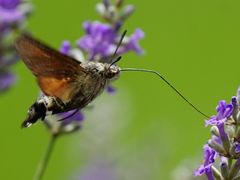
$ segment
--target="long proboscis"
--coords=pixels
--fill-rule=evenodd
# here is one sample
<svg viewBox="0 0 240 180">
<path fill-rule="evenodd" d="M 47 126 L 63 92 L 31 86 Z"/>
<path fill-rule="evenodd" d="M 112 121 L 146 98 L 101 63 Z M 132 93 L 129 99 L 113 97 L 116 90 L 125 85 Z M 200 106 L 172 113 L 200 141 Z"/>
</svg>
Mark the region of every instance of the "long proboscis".
<svg viewBox="0 0 240 180">
<path fill-rule="evenodd" d="M 156 71 L 147 69 L 131 68 L 125 68 L 120 70 L 123 72 L 126 71 L 132 72 L 136 71 L 134 72 L 138 71 L 136 72 L 142 72 L 151 73 L 156 75 L 162 79 L 169 87 L 173 90 L 186 102 L 199 113 L 205 117 L 207 118 L 211 117 L 207 115 L 201 111 L 186 98 L 184 97 L 186 96 L 181 95 L 183 94 L 179 92 L 169 81 L 164 78 L 161 74 Z"/>
</svg>

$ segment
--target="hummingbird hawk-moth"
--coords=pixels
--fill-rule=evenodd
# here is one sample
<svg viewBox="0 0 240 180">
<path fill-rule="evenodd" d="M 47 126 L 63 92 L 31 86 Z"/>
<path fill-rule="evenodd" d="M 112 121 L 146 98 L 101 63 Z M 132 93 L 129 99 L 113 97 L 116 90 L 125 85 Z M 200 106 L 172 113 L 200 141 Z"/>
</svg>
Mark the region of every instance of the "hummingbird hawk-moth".
<svg viewBox="0 0 240 180">
<path fill-rule="evenodd" d="M 22 124 L 22 127 L 28 127 L 40 119 L 44 120 L 47 112 L 49 111 L 55 114 L 75 109 L 79 110 L 86 106 L 103 91 L 108 84 L 110 80 L 116 78 L 120 72 L 120 68 L 114 64 L 96 62 L 90 61 L 82 63 L 49 47 L 43 43 L 26 34 L 22 34 L 17 40 L 15 45 L 18 53 L 25 64 L 35 76 L 38 84 L 41 90 L 44 94 L 29 108 L 26 119 Z"/>
<path fill-rule="evenodd" d="M 95 62 L 93 61 L 81 62 L 69 56 L 63 54 L 26 34 L 22 34 L 17 40 L 15 45 L 18 53 L 25 64 L 36 77 L 38 85 L 44 94 L 35 101 L 33 105 L 29 108 L 26 119 L 22 122 L 22 127 L 28 127 L 40 119 L 44 120 L 47 112 L 54 114 L 60 113 L 75 109 L 75 113 L 86 106 L 102 92 L 112 79 L 117 78 L 120 72 L 129 71 L 138 71 L 150 73 L 153 73 L 159 77 L 171 88 L 185 101 L 199 113 L 208 118 L 208 116 L 202 112 L 182 95 L 175 87 L 160 74 L 155 71 L 146 69 L 128 68 L 121 69 L 115 64 L 119 61 L 121 57 L 118 58 L 114 61 L 109 63 Z M 126 30 L 122 36 L 116 49 L 113 56 L 116 56 L 119 47 L 126 33 Z"/>
</svg>

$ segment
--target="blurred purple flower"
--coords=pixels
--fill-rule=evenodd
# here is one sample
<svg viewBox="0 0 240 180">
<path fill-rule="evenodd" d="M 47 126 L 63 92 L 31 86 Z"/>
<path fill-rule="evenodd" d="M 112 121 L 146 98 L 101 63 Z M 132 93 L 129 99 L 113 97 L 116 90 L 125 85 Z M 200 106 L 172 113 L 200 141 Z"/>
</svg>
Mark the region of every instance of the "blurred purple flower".
<svg viewBox="0 0 240 180">
<path fill-rule="evenodd" d="M 19 0 L 0 0 L 0 24 L 6 24 L 18 22 L 24 19 L 24 12 L 20 11 L 18 7 L 21 3 L 21 1 Z"/>
<path fill-rule="evenodd" d="M 113 167 L 113 166 L 106 162 L 107 161 L 101 160 L 103 161 L 95 161 L 90 164 L 88 165 L 90 166 L 85 167 L 81 173 L 80 177 L 77 179 L 82 180 L 114 180 L 118 179 L 116 171 Z"/>
<path fill-rule="evenodd" d="M 129 39 L 128 43 L 119 49 L 119 54 L 121 54 L 125 53 L 129 51 L 133 51 L 140 55 L 144 53 L 144 52 L 140 46 L 139 44 L 139 40 L 143 39 L 144 37 L 144 32 L 140 29 L 136 29 L 134 33 L 129 37 Z"/>
<path fill-rule="evenodd" d="M 14 75 L 8 72 L 0 72 L 0 91 L 3 91 L 7 89 L 14 83 L 16 78 L 15 77 Z"/>
<path fill-rule="evenodd" d="M 21 0 L 0 0 L 0 7 L 7 9 L 15 9 L 21 2 Z"/>
<path fill-rule="evenodd" d="M 108 93 L 112 94 L 116 92 L 116 88 L 114 88 L 114 87 L 110 85 L 106 87 L 108 88 L 106 89 Z"/>
<path fill-rule="evenodd" d="M 70 110 L 72 111 L 63 112 L 65 113 L 60 113 L 59 114 L 58 113 L 59 117 L 64 118 L 66 118 L 64 121 L 63 122 L 65 125 L 75 122 L 79 123 L 83 121 L 84 120 L 84 116 L 82 112 L 80 111 L 78 111 L 75 113 L 76 110 Z M 76 113 L 73 115 L 71 114 Z M 71 116 L 69 117 L 67 116 Z M 68 117 L 67 119 L 66 117 Z"/>
<path fill-rule="evenodd" d="M 98 56 L 103 57 L 101 58 L 106 58 L 112 55 L 113 55 L 120 37 L 122 35 L 118 35 L 118 33 L 112 26 L 98 22 L 92 22 L 94 23 L 86 22 L 85 22 L 83 26 L 85 30 L 86 34 L 85 36 L 79 39 L 77 43 L 79 47 L 80 48 L 84 51 L 87 52 L 90 60 L 94 60 Z M 143 54 L 143 51 L 140 46 L 138 42 L 144 37 L 144 33 L 142 30 L 138 29 L 128 38 L 124 37 L 127 39 L 127 42 L 123 42 L 117 53 L 118 55 L 123 54 L 129 51 L 133 51 L 137 53 L 138 54 Z"/>
<path fill-rule="evenodd" d="M 43 121 L 46 126 L 53 134 L 58 135 L 62 135 L 72 133 L 80 129 L 82 124 L 83 119 L 84 121 L 84 116 L 81 111 L 77 111 L 77 113 L 75 108 L 74 110 L 66 111 L 68 112 L 59 113 L 53 117 L 56 117 L 54 118 L 51 116 L 47 116 L 44 121 Z"/>
<path fill-rule="evenodd" d="M 205 121 L 206 126 L 211 125 L 219 125 L 224 123 L 227 119 L 228 118 L 232 115 L 233 109 L 233 105 L 231 104 L 227 104 L 224 100 L 220 100 L 218 105 L 216 109 L 217 110 L 217 114 L 216 116 L 212 116 L 209 120 Z"/>
<path fill-rule="evenodd" d="M 13 84 L 15 80 L 15 76 L 10 73 L 9 71 L 10 65 L 14 64 L 18 60 L 18 56 L 14 48 L 14 43 L 17 32 L 18 33 L 22 30 L 24 30 L 23 25 L 24 27 L 24 25 L 23 21 L 30 11 L 31 9 L 31 5 L 20 0 L 0 0 L 0 92 L 7 89 L 8 88 Z"/>
<path fill-rule="evenodd" d="M 89 57 L 90 60 L 94 60 L 95 56 L 99 55 L 103 57 L 106 57 L 112 54 L 113 54 L 115 45 L 114 45 L 117 34 L 108 24 L 103 24 L 99 22 L 95 22 L 91 23 L 86 21 L 83 25 L 86 35 L 80 39 L 79 39 L 77 43 L 80 48 L 88 53 Z"/>
<path fill-rule="evenodd" d="M 68 55 L 69 54 L 71 49 L 71 45 L 69 41 L 64 41 L 61 46 L 60 48 L 60 52 L 66 55 Z"/>
<path fill-rule="evenodd" d="M 200 176 L 204 174 L 205 174 L 209 177 L 212 177 L 211 167 L 215 161 L 216 155 L 216 151 L 214 150 L 206 144 L 203 149 L 204 149 L 204 162 L 194 173 L 195 176 Z"/>
</svg>

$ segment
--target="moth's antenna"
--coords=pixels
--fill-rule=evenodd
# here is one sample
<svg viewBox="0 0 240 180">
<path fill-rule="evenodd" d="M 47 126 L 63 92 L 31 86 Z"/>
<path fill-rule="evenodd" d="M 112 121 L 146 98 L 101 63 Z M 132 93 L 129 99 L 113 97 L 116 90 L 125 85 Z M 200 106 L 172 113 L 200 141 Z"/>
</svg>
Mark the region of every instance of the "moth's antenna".
<svg viewBox="0 0 240 180">
<path fill-rule="evenodd" d="M 112 65 L 117 62 L 117 61 L 114 61 L 115 57 L 117 54 L 117 52 L 122 43 L 125 36 L 127 32 L 127 30 L 124 30 L 123 34 L 122 34 L 120 39 L 118 43 L 114 53 L 113 56 L 112 60 L 110 62 L 111 66 Z M 121 58 L 119 59 L 120 58 L 118 58 L 118 62 Z"/>
<path fill-rule="evenodd" d="M 171 88 L 185 101 L 193 108 L 202 115 L 207 118 L 209 118 L 211 117 L 207 115 L 201 111 L 188 100 L 174 87 L 171 83 L 164 78 L 161 74 L 156 71 L 147 69 L 129 68 L 125 68 L 120 70 L 121 71 L 127 71 L 131 72 L 132 71 L 136 71 L 150 73 L 156 74 L 158 76 Z"/>
<path fill-rule="evenodd" d="M 120 55 L 116 60 L 111 63 L 109 67 L 110 67 L 114 64 L 121 60 L 122 57 Z"/>
</svg>

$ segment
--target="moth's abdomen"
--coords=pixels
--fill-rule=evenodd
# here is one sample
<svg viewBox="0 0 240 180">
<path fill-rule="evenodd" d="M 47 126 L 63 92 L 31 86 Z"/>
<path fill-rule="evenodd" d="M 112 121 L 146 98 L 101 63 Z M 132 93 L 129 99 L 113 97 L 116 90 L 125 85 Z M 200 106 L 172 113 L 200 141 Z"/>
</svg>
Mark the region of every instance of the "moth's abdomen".
<svg viewBox="0 0 240 180">
<path fill-rule="evenodd" d="M 26 119 L 23 122 L 21 126 L 24 128 L 26 128 L 30 126 L 35 123 L 39 118 L 44 119 L 46 114 L 47 109 L 46 108 L 44 104 L 45 103 L 39 102 L 38 101 L 36 102 L 29 108 Z"/>
</svg>

